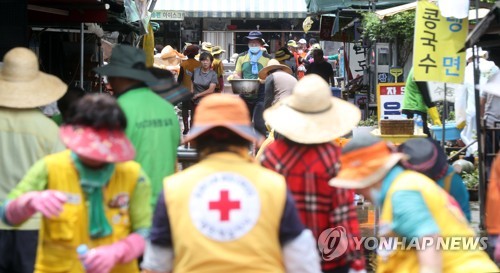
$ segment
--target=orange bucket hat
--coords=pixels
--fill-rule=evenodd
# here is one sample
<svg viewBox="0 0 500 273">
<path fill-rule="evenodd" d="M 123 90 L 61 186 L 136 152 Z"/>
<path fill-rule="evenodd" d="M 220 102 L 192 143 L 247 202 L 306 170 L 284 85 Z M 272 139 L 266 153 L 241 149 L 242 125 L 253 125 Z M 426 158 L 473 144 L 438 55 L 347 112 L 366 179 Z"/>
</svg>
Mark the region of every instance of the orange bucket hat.
<svg viewBox="0 0 500 273">
<path fill-rule="evenodd" d="M 191 141 L 195 139 L 204 133 L 209 131 L 217 127 L 224 127 L 232 131 L 248 141 L 253 142 L 261 143 L 263 139 L 263 136 L 255 132 L 252 126 L 248 109 L 244 101 L 237 96 L 225 94 L 212 94 L 202 99 L 196 109 L 193 121 L 193 126 L 184 140 L 184 143 Z"/>
<path fill-rule="evenodd" d="M 376 137 L 369 134 L 363 134 L 352 139 L 344 148 L 340 159 L 341 167 L 340 171 L 336 177 L 330 180 L 329 185 L 341 188 L 359 189 L 368 187 L 383 179 L 393 166 L 397 164 L 404 156 L 404 154 L 394 152 L 386 142 Z"/>
</svg>

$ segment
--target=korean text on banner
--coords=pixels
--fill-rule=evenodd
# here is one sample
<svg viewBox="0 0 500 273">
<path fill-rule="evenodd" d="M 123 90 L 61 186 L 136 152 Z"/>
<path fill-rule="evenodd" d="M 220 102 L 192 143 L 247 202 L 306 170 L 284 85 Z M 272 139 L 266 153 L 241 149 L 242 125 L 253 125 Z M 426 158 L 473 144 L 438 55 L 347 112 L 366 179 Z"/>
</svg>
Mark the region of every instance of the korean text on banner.
<svg viewBox="0 0 500 273">
<path fill-rule="evenodd" d="M 447 18 L 441 16 L 438 7 L 433 3 L 422 0 L 417 3 L 416 21 L 414 43 L 414 54 L 413 61 L 415 81 L 431 81 L 453 83 L 463 83 L 464 72 L 466 63 L 464 52 L 458 53 L 464 45 L 468 29 L 468 18 L 463 19 Z"/>
</svg>

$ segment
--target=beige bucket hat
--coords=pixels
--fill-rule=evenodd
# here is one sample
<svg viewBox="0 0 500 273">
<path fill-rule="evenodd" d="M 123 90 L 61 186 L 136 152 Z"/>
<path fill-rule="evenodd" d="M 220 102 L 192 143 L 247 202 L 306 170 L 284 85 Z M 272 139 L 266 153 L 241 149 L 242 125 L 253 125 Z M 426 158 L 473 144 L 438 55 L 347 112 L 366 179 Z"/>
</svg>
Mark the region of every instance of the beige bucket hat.
<svg viewBox="0 0 500 273">
<path fill-rule="evenodd" d="M 293 90 L 292 95 L 284 99 L 264 112 L 264 118 L 269 125 L 276 131 L 294 142 L 305 144 L 315 144 L 329 142 L 350 132 L 358 123 L 361 117 L 361 112 L 355 105 L 344 100 L 333 97 L 331 91 L 330 86 L 319 76 L 315 74 L 310 74 L 302 78 L 296 85 Z"/>
<path fill-rule="evenodd" d="M 0 70 L 0 106 L 12 108 L 20 108 L 22 109 L 33 108 L 49 104 L 57 100 L 63 96 L 67 90 L 67 85 L 57 77 L 40 71 L 37 57 L 34 52 L 26 48 L 20 47 L 12 49 L 6 53 L 3 59 L 3 64 Z"/>
</svg>

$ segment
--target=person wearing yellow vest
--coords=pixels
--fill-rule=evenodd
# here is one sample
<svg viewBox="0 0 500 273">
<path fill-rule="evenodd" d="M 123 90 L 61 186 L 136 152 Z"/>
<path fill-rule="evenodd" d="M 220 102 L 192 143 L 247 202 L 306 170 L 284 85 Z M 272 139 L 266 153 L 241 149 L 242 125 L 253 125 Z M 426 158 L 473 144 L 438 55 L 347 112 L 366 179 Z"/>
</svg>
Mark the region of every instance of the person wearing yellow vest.
<svg viewBox="0 0 500 273">
<path fill-rule="evenodd" d="M 452 198 L 433 181 L 424 175 L 411 170 L 406 170 L 398 164 L 405 156 L 400 153 L 396 153 L 391 145 L 372 135 L 367 133 L 355 137 L 344 147 L 340 158 L 341 166 L 339 174 L 329 182 L 333 186 L 354 189 L 368 199 L 374 204 L 381 207 L 381 213 L 378 230 L 379 239 L 388 242 L 400 242 L 392 244 L 380 245 L 377 251 L 377 273 L 394 272 L 420 273 L 477 272 L 498 272 L 498 268 L 481 248 L 486 246 L 468 244 L 463 241 L 478 239 L 468 224 L 456 201 Z M 457 242 L 461 244 L 439 242 Z"/>
<path fill-rule="evenodd" d="M 214 59 L 213 63 L 212 64 L 212 70 L 213 70 L 217 73 L 217 77 L 218 83 L 216 86 L 215 92 L 218 93 L 222 93 L 224 90 L 224 66 L 221 59 L 221 55 L 227 51 L 223 50 L 220 46 L 213 46 L 211 54 L 213 55 Z"/>
<path fill-rule="evenodd" d="M 398 151 L 407 155 L 407 159 L 401 161 L 402 165 L 407 169 L 416 171 L 421 173 L 433 180 L 456 200 L 460 206 L 461 209 L 469 222 L 471 221 L 470 211 L 469 196 L 467 189 L 460 175 L 456 172 L 454 167 L 448 164 L 446 155 L 441 147 L 435 140 L 428 138 L 421 138 L 417 139 L 411 139 L 398 146 Z"/>
<path fill-rule="evenodd" d="M 139 268 L 136 260 L 143 252 L 151 223 L 151 210 L 149 205 L 150 191 L 149 180 L 139 164 L 131 160 L 136 155 L 132 144 L 125 135 L 126 118 L 115 99 L 107 95 L 87 95 L 77 102 L 66 124 L 59 129 L 62 140 L 69 150 L 49 155 L 35 163 L 17 187 L 9 193 L 8 200 L 0 209 L 0 215 L 5 222 L 15 226 L 23 223 L 36 212 L 43 214 L 34 273 L 64 272 L 69 273 L 139 273 Z M 85 244 L 90 250 L 86 253 L 77 254 L 77 248 Z"/>
<path fill-rule="evenodd" d="M 282 176 L 256 164 L 249 155 L 249 143 L 260 142 L 263 138 L 253 130 L 245 102 L 240 97 L 224 94 L 214 94 L 202 99 L 195 114 L 193 127 L 184 141 L 195 141 L 200 158 L 200 162 L 172 176 L 165 178 L 163 194 L 159 199 L 154 215 L 150 238 L 146 248 L 142 265 L 143 272 L 151 273 L 168 272 L 302 272 L 321 272 L 318 254 L 311 231 L 304 228 L 300 220 L 291 195 Z"/>
</svg>

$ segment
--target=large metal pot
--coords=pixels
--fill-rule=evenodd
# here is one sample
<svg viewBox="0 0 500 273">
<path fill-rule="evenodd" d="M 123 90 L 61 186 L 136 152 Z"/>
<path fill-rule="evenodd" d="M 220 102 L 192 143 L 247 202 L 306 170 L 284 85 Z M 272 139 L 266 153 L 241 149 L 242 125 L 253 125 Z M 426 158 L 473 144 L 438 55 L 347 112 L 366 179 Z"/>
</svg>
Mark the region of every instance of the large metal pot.
<svg viewBox="0 0 500 273">
<path fill-rule="evenodd" d="M 260 84 L 259 80 L 257 79 L 231 79 L 230 82 L 232 86 L 232 90 L 234 94 L 239 94 L 246 98 L 248 98 L 252 99 L 257 97 Z"/>
</svg>

